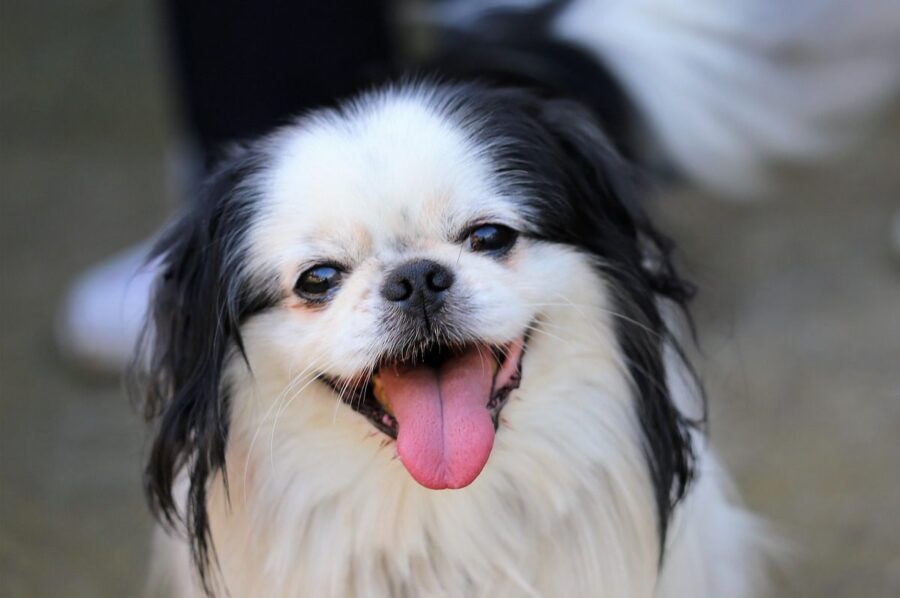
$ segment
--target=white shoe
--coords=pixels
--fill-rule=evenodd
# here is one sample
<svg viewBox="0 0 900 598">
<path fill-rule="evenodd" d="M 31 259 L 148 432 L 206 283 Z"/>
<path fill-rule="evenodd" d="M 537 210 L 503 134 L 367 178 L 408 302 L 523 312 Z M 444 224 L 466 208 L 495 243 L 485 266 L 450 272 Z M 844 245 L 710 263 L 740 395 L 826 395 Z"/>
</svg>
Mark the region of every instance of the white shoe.
<svg viewBox="0 0 900 598">
<path fill-rule="evenodd" d="M 119 254 L 95 266 L 80 276 L 70 289 L 69 293 L 57 316 L 56 329 L 56 340 L 62 354 L 78 365 L 102 373 L 120 373 L 130 364 L 145 321 L 153 282 L 160 267 L 158 261 L 147 263 L 150 244 L 145 243 Z"/>
<path fill-rule="evenodd" d="M 148 241 L 111 257 L 83 273 L 72 285 L 57 314 L 56 329 L 56 342 L 63 356 L 80 367 L 99 373 L 121 373 L 131 363 L 145 321 L 153 283 L 160 266 L 159 261 L 146 262 L 153 242 Z M 186 202 L 204 176 L 204 160 L 196 142 L 186 137 L 169 146 L 165 152 L 166 194 L 173 206 Z"/>
</svg>

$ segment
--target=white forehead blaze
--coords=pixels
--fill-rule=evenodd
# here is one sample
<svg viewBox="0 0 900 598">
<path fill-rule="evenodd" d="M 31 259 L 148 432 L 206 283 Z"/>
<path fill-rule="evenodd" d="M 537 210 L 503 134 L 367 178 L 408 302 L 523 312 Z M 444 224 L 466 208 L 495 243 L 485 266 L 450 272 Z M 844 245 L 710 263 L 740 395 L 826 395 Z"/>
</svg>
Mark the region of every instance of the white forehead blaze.
<svg viewBox="0 0 900 598">
<path fill-rule="evenodd" d="M 402 90 L 368 97 L 341 115 L 333 113 L 306 120 L 274 136 L 271 151 L 274 162 L 262 193 L 260 214 L 250 233 L 251 254 L 267 266 L 276 266 L 283 276 L 295 276 L 297 266 L 322 260 L 335 260 L 352 265 L 397 245 L 413 247 L 449 241 L 473 221 L 498 221 L 515 226 L 520 215 L 496 183 L 484 146 L 480 146 L 431 101 L 428 94 Z"/>
</svg>

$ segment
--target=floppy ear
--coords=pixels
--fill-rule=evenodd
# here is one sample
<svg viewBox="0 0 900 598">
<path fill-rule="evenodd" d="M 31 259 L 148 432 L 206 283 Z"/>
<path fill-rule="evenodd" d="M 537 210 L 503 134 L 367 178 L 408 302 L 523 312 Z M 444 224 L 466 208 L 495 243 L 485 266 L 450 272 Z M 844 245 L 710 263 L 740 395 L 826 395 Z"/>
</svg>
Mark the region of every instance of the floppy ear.
<svg viewBox="0 0 900 598">
<path fill-rule="evenodd" d="M 635 165 L 623 158 L 612 140 L 608 138 L 590 111 L 577 102 L 566 100 L 549 100 L 542 103 L 541 117 L 556 134 L 566 155 L 570 183 L 586 196 L 583 208 L 592 214 L 585 222 L 594 227 L 598 216 L 611 225 L 616 233 L 634 239 L 634 243 L 621 244 L 616 248 L 608 247 L 607 251 L 621 250 L 621 259 L 640 259 L 639 270 L 656 293 L 681 304 L 693 297 L 696 289 L 680 277 L 672 261 L 673 244 L 669 239 L 657 231 L 643 209 L 644 198 L 650 185 L 649 176 Z M 636 248 L 637 253 L 626 257 L 624 253 Z M 612 232 L 609 226 L 603 225 L 603 231 Z"/>
<path fill-rule="evenodd" d="M 207 485 L 212 475 L 224 472 L 225 454 L 229 423 L 229 395 L 221 377 L 230 355 L 244 353 L 239 329 L 244 318 L 270 304 L 273 299 L 262 289 L 253 290 L 240 271 L 244 249 L 245 234 L 254 206 L 253 178 L 262 166 L 260 158 L 245 150 L 227 159 L 211 176 L 196 200 L 164 234 L 154 249 L 153 259 L 161 260 L 161 272 L 155 286 L 142 352 L 134 379 L 147 419 L 157 423 L 144 478 L 145 490 L 154 513 L 164 524 L 185 523 L 204 586 L 211 545 L 206 506 Z M 182 514 L 172 491 L 176 479 L 186 474 L 190 489 Z"/>
<path fill-rule="evenodd" d="M 671 258 L 672 244 L 653 227 L 640 205 L 641 183 L 635 168 L 623 160 L 589 112 L 576 103 L 563 100 L 548 100 L 541 103 L 540 117 L 556 138 L 561 156 L 557 172 L 563 176 L 565 198 L 558 198 L 545 207 L 544 219 L 556 222 L 556 234 L 564 241 L 581 247 L 597 257 L 598 268 L 613 286 L 618 338 L 626 359 L 635 390 L 639 420 L 643 429 L 645 449 L 656 494 L 661 535 L 663 542 L 671 510 L 684 494 L 694 472 L 694 456 L 690 430 L 696 423 L 688 420 L 675 404 L 667 384 L 667 367 L 684 367 L 690 377 L 693 373 L 676 338 L 670 331 L 659 304 L 669 302 L 682 309 L 693 294 L 693 287 L 679 276 Z M 665 360 L 666 349 L 671 349 L 675 359 Z"/>
</svg>

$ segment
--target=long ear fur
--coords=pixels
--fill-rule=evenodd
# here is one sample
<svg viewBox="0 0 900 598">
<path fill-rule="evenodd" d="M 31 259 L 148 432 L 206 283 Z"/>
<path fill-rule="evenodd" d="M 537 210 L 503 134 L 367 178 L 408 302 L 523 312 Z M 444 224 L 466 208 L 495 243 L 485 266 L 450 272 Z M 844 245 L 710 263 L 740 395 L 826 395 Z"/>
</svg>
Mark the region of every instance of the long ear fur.
<svg viewBox="0 0 900 598">
<path fill-rule="evenodd" d="M 665 302 L 684 307 L 694 289 L 678 275 L 671 259 L 671 244 L 653 228 L 638 202 L 638 179 L 633 168 L 619 155 L 590 112 L 579 103 L 512 89 L 491 91 L 475 86 L 463 86 L 456 96 L 460 101 L 459 119 L 465 121 L 467 114 L 478 114 L 465 123 L 476 135 L 488 133 L 498 177 L 517 189 L 513 193 L 527 200 L 538 224 L 528 233 L 536 238 L 577 247 L 595 258 L 598 270 L 613 287 L 618 337 L 635 390 L 638 418 L 643 430 L 647 460 L 656 495 L 661 542 L 663 546 L 671 510 L 685 493 L 694 471 L 694 456 L 691 438 L 692 423 L 679 411 L 668 388 L 666 354 L 668 349 L 684 363 L 675 365 L 692 373 L 676 338 L 670 332 L 660 310 Z M 480 111 L 465 110 L 466 98 L 476 97 Z"/>
<path fill-rule="evenodd" d="M 693 287 L 678 275 L 671 256 L 672 244 L 651 225 L 639 202 L 639 177 L 634 168 L 620 157 L 589 112 L 576 103 L 563 100 L 548 100 L 542 104 L 541 117 L 555 133 L 564 156 L 567 201 L 566 230 L 560 232 L 569 242 L 580 246 L 598 257 L 598 266 L 614 287 L 616 306 L 622 317 L 617 318 L 618 336 L 636 391 L 638 417 L 643 428 L 646 454 L 655 488 L 662 545 L 672 510 L 685 493 L 694 473 L 694 455 L 690 430 L 697 422 L 690 422 L 675 403 L 667 383 L 666 367 L 685 367 L 689 376 L 694 374 L 660 310 L 660 302 L 669 302 L 683 309 L 694 292 Z M 682 363 L 667 363 L 664 356 L 668 346 Z"/>
<path fill-rule="evenodd" d="M 254 207 L 254 178 L 263 166 L 261 156 L 244 149 L 228 159 L 213 173 L 196 201 L 165 233 L 155 248 L 153 258 L 161 260 L 161 273 L 156 285 L 138 364 L 146 364 L 135 369 L 133 389 L 143 404 L 146 419 L 157 423 L 144 478 L 145 493 L 156 516 L 167 526 L 184 523 L 204 589 L 208 591 L 211 542 L 206 506 L 208 482 L 216 473 L 224 476 L 225 454 L 229 423 L 229 395 L 221 376 L 230 356 L 244 353 L 239 326 L 250 315 L 270 305 L 274 297 L 261 288 L 253 290 L 241 272 L 244 237 Z M 186 475 L 190 484 L 183 513 L 178 511 L 184 498 L 172 496 L 176 480 Z"/>
</svg>

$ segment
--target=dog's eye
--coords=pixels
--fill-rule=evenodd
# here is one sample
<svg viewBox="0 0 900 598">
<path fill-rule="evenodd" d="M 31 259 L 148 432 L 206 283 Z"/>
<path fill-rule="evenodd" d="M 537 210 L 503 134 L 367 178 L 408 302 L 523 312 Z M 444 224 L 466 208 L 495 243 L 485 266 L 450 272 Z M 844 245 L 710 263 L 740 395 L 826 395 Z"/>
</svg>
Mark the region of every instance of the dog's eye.
<svg viewBox="0 0 900 598">
<path fill-rule="evenodd" d="M 517 239 L 518 232 L 506 226 L 498 224 L 483 224 L 471 230 L 468 235 L 468 246 L 472 251 L 483 252 L 491 252 L 497 254 L 503 254 L 511 248 Z"/>
<path fill-rule="evenodd" d="M 295 286 L 294 290 L 296 294 L 305 299 L 312 301 L 322 301 L 328 298 L 329 294 L 340 284 L 343 276 L 343 272 L 335 266 L 327 265 L 318 265 L 307 270 L 301 274 Z"/>
</svg>

